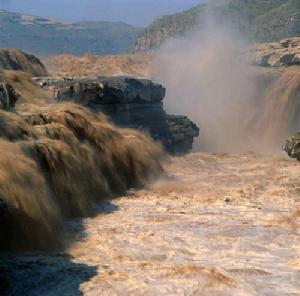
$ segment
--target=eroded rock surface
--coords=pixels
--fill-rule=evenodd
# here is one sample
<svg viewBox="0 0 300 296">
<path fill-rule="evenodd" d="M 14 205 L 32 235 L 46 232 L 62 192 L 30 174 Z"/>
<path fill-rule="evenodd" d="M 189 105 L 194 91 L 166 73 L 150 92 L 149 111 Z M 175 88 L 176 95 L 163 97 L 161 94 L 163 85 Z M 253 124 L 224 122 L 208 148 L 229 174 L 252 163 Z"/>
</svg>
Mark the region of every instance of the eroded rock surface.
<svg viewBox="0 0 300 296">
<path fill-rule="evenodd" d="M 299 162 L 300 160 L 300 133 L 298 133 L 288 138 L 286 142 L 283 146 L 283 150 L 292 158 L 296 158 Z"/>
<path fill-rule="evenodd" d="M 146 79 L 138 79 L 122 77 L 112 78 L 100 78 L 93 80 L 69 80 L 65 81 L 61 80 L 35 80 L 42 86 L 51 90 L 55 99 L 59 101 L 72 101 L 90 108 L 92 111 L 102 111 L 111 118 L 111 120 L 119 125 L 143 130 L 151 134 L 153 138 L 159 141 L 163 144 L 167 151 L 174 153 L 185 153 L 192 149 L 193 139 L 199 135 L 199 128 L 190 120 L 185 116 L 173 116 L 166 114 L 163 108 L 163 101 L 166 91 L 163 86 Z"/>
<path fill-rule="evenodd" d="M 272 43 L 258 44 L 256 50 L 255 64 L 259 66 L 278 67 L 283 66 L 300 65 L 300 38 L 288 38 L 290 39 L 285 39 L 278 42 Z"/>
</svg>

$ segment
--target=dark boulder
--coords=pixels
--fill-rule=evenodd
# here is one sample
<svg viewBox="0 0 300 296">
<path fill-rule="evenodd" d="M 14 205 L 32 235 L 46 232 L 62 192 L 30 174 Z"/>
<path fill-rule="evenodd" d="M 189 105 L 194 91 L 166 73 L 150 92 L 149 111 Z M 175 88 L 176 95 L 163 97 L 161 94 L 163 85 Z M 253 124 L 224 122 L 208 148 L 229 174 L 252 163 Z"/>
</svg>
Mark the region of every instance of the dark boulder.
<svg viewBox="0 0 300 296">
<path fill-rule="evenodd" d="M 189 118 L 185 116 L 167 115 L 166 118 L 169 129 L 171 132 L 171 145 L 166 149 L 173 153 L 184 153 L 191 150 L 193 146 L 194 137 L 195 138 L 199 136 L 199 129 L 196 124 L 192 122 Z"/>
<path fill-rule="evenodd" d="M 118 104 L 151 103 L 158 103 L 162 101 L 165 96 L 165 88 L 158 84 L 146 79 L 137 79 L 122 77 L 118 78 L 100 78 L 97 80 L 76 80 L 58 81 L 53 85 L 57 91 L 55 95 L 58 100 L 69 100 L 71 99 L 83 104 L 89 103 L 100 104 Z"/>
<path fill-rule="evenodd" d="M 155 139 L 161 142 L 169 153 L 186 153 L 192 149 L 193 139 L 199 135 L 199 128 L 185 116 L 174 116 L 166 114 L 163 108 L 163 100 L 167 90 L 161 85 L 146 79 L 138 79 L 123 77 L 113 77 L 111 78 L 99 78 L 95 80 L 53 80 L 53 79 L 36 81 L 40 86 L 52 90 L 55 99 L 59 101 L 71 101 L 85 106 L 96 112 L 103 112 L 110 117 L 113 122 L 124 127 L 136 128 L 147 132 Z"/>
<path fill-rule="evenodd" d="M 296 158 L 299 162 L 300 160 L 300 133 L 298 133 L 294 135 L 287 139 L 286 143 L 282 147 L 284 151 L 286 151 L 290 158 Z"/>
</svg>

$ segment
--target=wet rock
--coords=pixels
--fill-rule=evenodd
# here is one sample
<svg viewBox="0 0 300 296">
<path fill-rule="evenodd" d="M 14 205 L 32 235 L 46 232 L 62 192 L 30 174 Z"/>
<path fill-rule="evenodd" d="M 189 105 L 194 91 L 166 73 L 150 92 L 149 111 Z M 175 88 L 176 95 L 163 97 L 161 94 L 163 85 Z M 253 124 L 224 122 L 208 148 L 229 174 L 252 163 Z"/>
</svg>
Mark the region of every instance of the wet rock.
<svg viewBox="0 0 300 296">
<path fill-rule="evenodd" d="M 296 65 L 300 65 L 300 38 L 291 38 L 289 39 L 285 39 L 279 42 L 262 44 L 257 45 L 256 51 L 256 55 L 254 63 L 255 65 L 267 67 L 275 67 Z"/>
<path fill-rule="evenodd" d="M 292 158 L 296 158 L 299 162 L 300 160 L 300 133 L 298 133 L 294 135 L 287 139 L 286 143 L 282 147 L 285 152 Z"/>
<path fill-rule="evenodd" d="M 193 139 L 199 136 L 199 129 L 196 124 L 193 123 L 188 117 L 184 116 L 167 115 L 166 118 L 168 126 L 171 132 L 171 136 L 172 138 L 170 147 L 168 147 L 168 150 L 174 153 L 183 153 L 191 150 L 193 146 Z"/>
<path fill-rule="evenodd" d="M 167 90 L 161 85 L 146 79 L 138 79 L 123 77 L 113 77 L 111 78 L 99 78 L 95 80 L 51 80 L 36 81 L 40 86 L 52 90 L 55 99 L 59 101 L 72 101 L 85 106 L 96 112 L 103 112 L 110 117 L 112 121 L 121 126 L 140 129 L 148 133 L 155 139 L 161 142 L 169 153 L 186 153 L 192 149 L 194 138 L 199 136 L 199 128 L 190 120 L 185 116 L 175 116 L 166 114 L 163 108 L 163 100 Z"/>
</svg>

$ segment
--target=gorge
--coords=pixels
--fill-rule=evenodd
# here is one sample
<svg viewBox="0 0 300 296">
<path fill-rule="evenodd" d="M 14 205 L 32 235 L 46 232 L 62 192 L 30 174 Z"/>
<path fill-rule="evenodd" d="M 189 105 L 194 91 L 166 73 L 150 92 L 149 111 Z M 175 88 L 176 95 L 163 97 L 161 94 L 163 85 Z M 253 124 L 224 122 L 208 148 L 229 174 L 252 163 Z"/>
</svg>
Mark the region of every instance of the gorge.
<svg viewBox="0 0 300 296">
<path fill-rule="evenodd" d="M 0 295 L 209 295 L 290 296 L 299 294 L 300 250 L 300 184 L 299 180 L 300 138 L 299 106 L 300 90 L 300 50 L 298 2 L 293 0 L 259 1 L 226 0 L 217 19 L 209 18 L 199 30 L 194 25 L 203 11 L 203 4 L 190 11 L 159 19 L 136 39 L 135 54 L 101 56 L 88 53 L 79 57 L 66 54 L 40 59 L 18 50 L 4 49 L 0 53 Z M 257 28 L 255 39 L 268 43 L 253 43 L 253 39 L 246 40 L 244 21 Z M 239 20 L 237 30 L 223 20 Z M 28 19 L 37 26 L 40 19 Z"/>
</svg>

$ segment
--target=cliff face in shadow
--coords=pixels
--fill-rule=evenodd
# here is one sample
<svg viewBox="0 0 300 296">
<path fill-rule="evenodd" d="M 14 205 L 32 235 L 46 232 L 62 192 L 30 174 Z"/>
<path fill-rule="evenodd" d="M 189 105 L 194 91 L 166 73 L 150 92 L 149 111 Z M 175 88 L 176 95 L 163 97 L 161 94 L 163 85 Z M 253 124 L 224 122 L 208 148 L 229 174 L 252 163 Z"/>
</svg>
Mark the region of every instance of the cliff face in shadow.
<svg viewBox="0 0 300 296">
<path fill-rule="evenodd" d="M 185 116 L 168 115 L 163 108 L 163 100 L 165 96 L 166 90 L 163 86 L 146 79 L 138 79 L 126 77 L 117 77 L 113 78 L 100 78 L 93 80 L 89 79 L 69 80 L 69 81 L 45 79 L 37 80 L 44 88 L 53 93 L 54 99 L 61 101 L 71 101 L 87 107 L 94 112 L 102 112 L 110 117 L 111 120 L 120 126 L 133 128 L 142 130 L 148 133 L 156 140 L 162 143 L 167 151 L 173 153 L 186 153 L 192 149 L 194 138 L 199 136 L 199 128 L 190 120 Z"/>
</svg>

